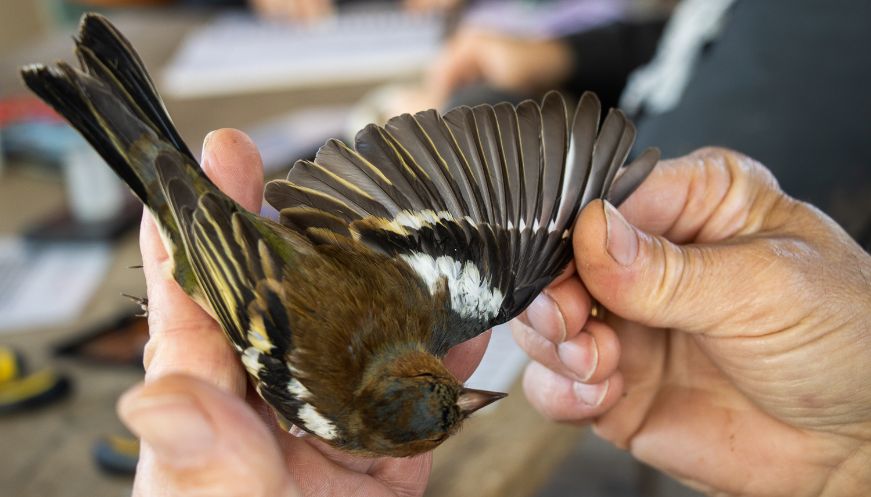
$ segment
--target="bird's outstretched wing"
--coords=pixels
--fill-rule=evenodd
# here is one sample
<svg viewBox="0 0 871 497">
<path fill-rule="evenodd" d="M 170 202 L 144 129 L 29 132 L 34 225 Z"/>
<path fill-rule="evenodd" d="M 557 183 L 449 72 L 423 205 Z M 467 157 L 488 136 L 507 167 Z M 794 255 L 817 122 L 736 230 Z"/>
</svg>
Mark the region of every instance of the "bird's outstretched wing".
<svg viewBox="0 0 871 497">
<path fill-rule="evenodd" d="M 281 214 L 281 223 L 317 238 L 317 233 L 326 230 L 357 239 L 372 248 L 407 262 L 433 294 L 448 292 L 452 318 L 431 346 L 437 354 L 519 314 L 562 270 L 572 257 L 570 235 L 575 216 L 584 205 L 600 197 L 619 205 L 643 181 L 658 159 L 658 150 L 649 150 L 621 171 L 635 137 L 635 128 L 619 110 L 612 110 L 599 128 L 600 102 L 593 93 L 585 93 L 570 121 L 563 98 L 557 92 L 546 95 L 541 106 L 534 102 L 456 108 L 443 116 L 432 110 L 395 117 L 382 127 L 371 124 L 357 134 L 353 149 L 334 139 L 320 149 L 314 162 L 298 161 L 286 180 L 268 183 L 265 197 Z"/>
</svg>

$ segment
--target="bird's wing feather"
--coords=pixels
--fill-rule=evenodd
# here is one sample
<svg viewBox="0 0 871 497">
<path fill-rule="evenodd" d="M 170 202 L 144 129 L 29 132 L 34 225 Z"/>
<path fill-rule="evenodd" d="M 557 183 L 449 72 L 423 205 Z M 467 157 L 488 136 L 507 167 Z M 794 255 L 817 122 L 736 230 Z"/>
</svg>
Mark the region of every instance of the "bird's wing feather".
<svg viewBox="0 0 871 497">
<path fill-rule="evenodd" d="M 255 381 L 255 387 L 264 395 L 262 389 L 274 384 L 285 386 L 292 377 L 285 361 L 293 348 L 292 330 L 284 293 L 285 277 L 283 269 L 294 251 L 279 253 L 273 249 L 278 231 L 242 209 L 228 198 L 213 192 L 198 193 L 181 170 L 170 162 L 159 158 L 155 166 L 166 197 L 177 218 L 183 244 L 201 292 L 198 296 L 219 323 L 242 359 L 243 365 Z M 301 238 L 294 245 L 304 243 Z"/>
<path fill-rule="evenodd" d="M 646 151 L 635 165 L 618 175 L 634 140 L 635 128 L 620 111 L 612 110 L 599 129 L 600 102 L 591 92 L 583 96 L 570 123 L 563 98 L 550 92 L 540 106 L 528 100 L 515 107 L 507 104 L 457 108 L 440 117 L 434 110 L 393 118 L 383 127 L 369 125 L 357 135 L 354 149 L 334 140 L 323 146 L 313 162 L 297 162 L 286 180 L 269 183 L 265 197 L 281 214 L 283 223 L 303 233 L 328 230 L 358 239 L 374 249 L 404 260 L 435 295 L 447 288 L 452 316 L 449 326 L 434 338 L 433 350 L 438 353 L 520 313 L 561 271 L 571 258 L 570 231 L 579 209 L 597 197 L 623 201 L 642 182 L 658 158 L 658 152 Z M 619 187 L 610 194 L 612 183 Z"/>
</svg>

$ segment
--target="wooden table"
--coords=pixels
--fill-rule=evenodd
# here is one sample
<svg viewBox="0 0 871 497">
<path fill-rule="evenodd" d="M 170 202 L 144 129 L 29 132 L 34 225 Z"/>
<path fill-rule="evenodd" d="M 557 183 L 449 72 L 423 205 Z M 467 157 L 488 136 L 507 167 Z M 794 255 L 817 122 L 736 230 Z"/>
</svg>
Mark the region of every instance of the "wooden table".
<svg viewBox="0 0 871 497">
<path fill-rule="evenodd" d="M 49 358 L 49 348 L 63 338 L 133 307 L 118 293 L 145 294 L 141 273 L 127 268 L 140 262 L 135 232 L 118 242 L 109 274 L 79 319 L 64 325 L 0 337 L 0 341 L 21 348 L 36 365 L 50 362 L 72 376 L 76 390 L 69 400 L 52 407 L 0 419 L 0 438 L 4 446 L 0 461 L 0 494 L 19 497 L 123 495 L 129 493 L 130 479 L 101 475 L 90 458 L 91 443 L 100 435 L 124 432 L 113 410 L 118 395 L 142 378 L 141 370 L 110 369 Z M 580 437 L 581 430 L 545 422 L 529 406 L 518 386 L 490 412 L 472 418 L 459 434 L 437 450 L 428 496 L 531 496 Z M 353 102 L 370 87 L 299 91 L 224 98 L 166 102 L 182 134 L 194 149 L 209 130 L 221 127 L 243 127 L 290 110 L 301 104 Z M 62 206 L 64 189 L 57 178 L 32 176 L 17 170 L 7 170 L 0 180 L 0 234 L 13 233 Z M 165 61 L 185 32 L 203 19 L 194 15 L 160 12 L 112 17 L 140 50 L 147 65 L 158 68 Z M 18 85 L 13 69 L 22 63 L 70 58 L 69 33 L 65 33 L 0 61 L 0 92 L 9 93 Z"/>
</svg>

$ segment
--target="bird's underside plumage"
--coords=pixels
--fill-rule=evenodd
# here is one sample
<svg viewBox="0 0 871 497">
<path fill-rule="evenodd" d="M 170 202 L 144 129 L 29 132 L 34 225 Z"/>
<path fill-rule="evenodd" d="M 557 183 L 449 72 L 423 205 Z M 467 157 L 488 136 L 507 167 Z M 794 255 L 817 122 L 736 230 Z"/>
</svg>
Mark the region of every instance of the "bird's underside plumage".
<svg viewBox="0 0 871 497">
<path fill-rule="evenodd" d="M 281 213 L 279 222 L 271 222 L 241 208 L 209 182 L 176 131 L 141 61 L 121 34 L 101 16 L 86 15 L 75 43 L 81 70 L 62 64 L 52 67 L 30 66 L 21 71 L 27 85 L 68 119 L 154 213 L 174 262 L 174 275 L 184 289 L 216 318 L 239 354 L 260 395 L 272 405 L 280 417 L 340 447 L 357 452 L 371 452 L 349 427 L 336 422 L 353 409 L 363 382 L 374 372 L 370 357 L 443 356 L 448 349 L 516 316 L 557 276 L 572 258 L 570 234 L 576 215 L 590 201 L 603 198 L 619 205 L 642 182 L 658 159 L 657 151 L 647 150 L 622 170 L 636 131 L 620 111 L 612 110 L 599 127 L 600 103 L 593 93 L 584 94 L 572 115 L 557 92 L 546 95 L 541 105 L 531 102 L 454 108 L 443 116 L 432 110 L 392 118 L 384 127 L 369 125 L 357 134 L 353 148 L 331 139 L 312 162 L 299 161 L 285 180 L 267 183 L 265 199 Z"/>
</svg>

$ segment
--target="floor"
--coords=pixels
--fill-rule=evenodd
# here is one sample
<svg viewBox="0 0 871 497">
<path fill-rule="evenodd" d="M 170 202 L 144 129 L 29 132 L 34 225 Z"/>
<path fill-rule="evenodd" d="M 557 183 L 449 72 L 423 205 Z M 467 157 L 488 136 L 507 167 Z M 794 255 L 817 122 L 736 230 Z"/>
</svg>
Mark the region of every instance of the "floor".
<svg viewBox="0 0 871 497">
<path fill-rule="evenodd" d="M 627 452 L 619 450 L 590 433 L 582 438 L 582 442 L 565 460 L 548 483 L 539 492 L 536 497 L 702 497 L 703 495 L 688 488 L 661 473 L 634 460 Z"/>
</svg>

